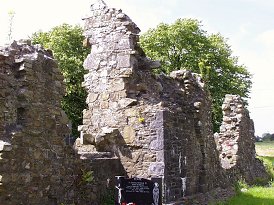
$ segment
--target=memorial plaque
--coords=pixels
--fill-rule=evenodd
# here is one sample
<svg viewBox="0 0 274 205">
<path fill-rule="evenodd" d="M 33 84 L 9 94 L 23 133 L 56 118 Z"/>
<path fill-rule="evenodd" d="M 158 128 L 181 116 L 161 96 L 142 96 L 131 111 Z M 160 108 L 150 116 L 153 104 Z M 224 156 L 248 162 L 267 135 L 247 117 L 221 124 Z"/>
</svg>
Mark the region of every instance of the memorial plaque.
<svg viewBox="0 0 274 205">
<path fill-rule="evenodd" d="M 150 180 L 142 178 L 126 178 L 121 176 L 117 176 L 116 179 L 117 179 L 116 188 L 116 200 L 115 205 L 161 205 L 162 203 L 162 178 L 153 178 Z"/>
</svg>

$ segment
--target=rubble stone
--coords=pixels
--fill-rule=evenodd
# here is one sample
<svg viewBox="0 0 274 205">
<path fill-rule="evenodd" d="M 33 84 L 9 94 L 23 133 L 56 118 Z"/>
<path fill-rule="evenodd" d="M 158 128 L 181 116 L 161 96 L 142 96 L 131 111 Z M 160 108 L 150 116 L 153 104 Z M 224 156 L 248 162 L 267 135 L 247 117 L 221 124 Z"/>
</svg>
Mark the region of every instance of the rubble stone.
<svg viewBox="0 0 274 205">
<path fill-rule="evenodd" d="M 59 70 L 56 62 L 50 52 L 37 45 L 35 46 L 31 45 L 29 41 L 13 42 L 10 46 L 0 47 L 0 145 L 0 204 L 7 205 L 23 204 L 32 205 L 36 205 L 41 204 L 46 205 L 59 204 L 63 203 L 68 204 L 90 204 L 91 199 L 94 205 L 99 204 L 100 199 L 107 187 L 107 179 L 114 185 L 115 175 L 123 175 L 123 171 L 118 160 L 110 157 L 107 153 L 92 154 L 88 153 L 82 148 L 77 156 L 73 148 L 65 144 L 67 136 L 69 138 L 70 131 L 68 126 L 69 122 L 67 116 L 61 108 L 61 100 L 65 90 L 62 73 Z M 92 169 L 95 180 L 91 185 L 83 180 L 83 175 Z M 91 186 L 98 187 L 96 190 L 87 187 Z M 95 163 L 98 158 L 102 159 Z M 89 151 L 92 150 L 89 146 Z"/>
<path fill-rule="evenodd" d="M 261 161 L 256 158 L 255 144 L 254 125 L 253 121 L 250 119 L 248 110 L 244 107 L 244 103 L 240 97 L 236 95 L 226 95 L 222 108 L 223 110 L 223 122 L 221 126 L 220 134 L 215 134 L 215 138 L 218 146 L 220 160 L 222 166 L 226 171 L 229 176 L 231 176 L 231 179 L 237 180 L 241 179 L 251 184 L 257 181 L 255 180 L 267 181 L 268 176 L 265 170 Z"/>
</svg>

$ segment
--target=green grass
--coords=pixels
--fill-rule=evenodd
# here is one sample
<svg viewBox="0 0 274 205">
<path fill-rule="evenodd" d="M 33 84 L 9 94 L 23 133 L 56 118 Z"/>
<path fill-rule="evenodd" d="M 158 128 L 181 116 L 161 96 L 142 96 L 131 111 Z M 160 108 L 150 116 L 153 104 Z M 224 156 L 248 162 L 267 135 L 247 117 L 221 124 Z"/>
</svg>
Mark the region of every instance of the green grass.
<svg viewBox="0 0 274 205">
<path fill-rule="evenodd" d="M 224 203 L 219 203 L 219 205 L 274 205 L 274 186 L 272 185 L 269 187 L 256 187 L 258 186 L 248 188 L 244 191 L 239 193 L 228 201 Z"/>
<path fill-rule="evenodd" d="M 272 183 L 270 180 L 269 184 L 271 185 L 265 187 L 261 186 L 257 186 L 249 187 L 245 184 L 241 182 L 239 182 L 237 188 L 236 186 L 237 194 L 237 195 L 233 197 L 229 200 L 226 202 L 221 202 L 216 205 L 274 205 L 274 181 L 273 183 L 274 175 L 274 142 L 257 142 L 256 145 L 256 150 L 258 157 L 258 158 L 262 160 L 268 172 L 272 177 Z"/>
</svg>

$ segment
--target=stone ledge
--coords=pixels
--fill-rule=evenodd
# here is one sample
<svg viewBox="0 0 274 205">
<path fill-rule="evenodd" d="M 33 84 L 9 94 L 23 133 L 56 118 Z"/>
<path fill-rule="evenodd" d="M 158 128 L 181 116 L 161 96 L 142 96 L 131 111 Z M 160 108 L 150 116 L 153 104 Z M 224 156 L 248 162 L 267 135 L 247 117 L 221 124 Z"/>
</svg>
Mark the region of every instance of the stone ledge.
<svg viewBox="0 0 274 205">
<path fill-rule="evenodd" d="M 11 151 L 12 149 L 12 145 L 10 143 L 0 140 L 0 152 L 5 151 Z"/>
<path fill-rule="evenodd" d="M 81 152 L 81 151 L 77 153 L 80 155 L 80 159 L 92 159 L 90 160 L 99 159 L 113 159 L 112 154 L 109 152 Z"/>
</svg>

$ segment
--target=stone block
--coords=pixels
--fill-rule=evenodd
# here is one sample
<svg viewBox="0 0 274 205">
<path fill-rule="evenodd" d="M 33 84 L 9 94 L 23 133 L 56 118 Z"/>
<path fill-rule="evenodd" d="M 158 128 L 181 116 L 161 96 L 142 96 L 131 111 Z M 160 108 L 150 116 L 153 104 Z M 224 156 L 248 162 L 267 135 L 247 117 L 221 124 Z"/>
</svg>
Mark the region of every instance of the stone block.
<svg viewBox="0 0 274 205">
<path fill-rule="evenodd" d="M 136 135 L 135 129 L 133 127 L 129 126 L 125 126 L 123 132 L 123 137 L 127 145 L 128 144 L 132 144 L 134 142 Z"/>
<path fill-rule="evenodd" d="M 121 91 L 125 89 L 125 82 L 121 79 L 118 80 L 112 84 L 111 88 L 110 86 L 110 91 L 113 92 Z"/>
<path fill-rule="evenodd" d="M 132 59 L 131 55 L 118 55 L 117 58 L 117 63 L 118 61 L 117 67 L 120 68 L 128 68 L 132 67 Z"/>
<path fill-rule="evenodd" d="M 83 118 L 86 119 L 90 119 L 92 116 L 91 110 L 84 109 L 83 112 Z M 86 126 L 85 129 L 87 129 Z M 79 131 L 81 131 L 80 129 Z"/>
<path fill-rule="evenodd" d="M 92 54 L 89 54 L 89 55 L 85 60 L 83 64 L 84 68 L 87 70 L 98 70 L 100 66 L 100 59 L 94 59 Z"/>
<path fill-rule="evenodd" d="M 135 99 L 127 98 L 123 98 L 119 100 L 118 103 L 119 107 L 121 108 L 125 108 L 129 106 L 133 106 L 137 104 L 137 100 Z"/>
<path fill-rule="evenodd" d="M 150 164 L 148 170 L 148 174 L 151 176 L 155 177 L 158 176 L 162 176 L 164 175 L 165 165 L 163 162 L 153 162 L 151 163 Z"/>
<path fill-rule="evenodd" d="M 10 143 L 0 140 L 0 152 L 4 151 L 8 151 L 7 152 L 12 150 L 12 145 Z"/>
<path fill-rule="evenodd" d="M 119 130 L 118 128 L 102 127 L 100 132 L 95 136 L 95 144 L 99 144 L 104 141 L 111 141 L 119 135 Z"/>
<path fill-rule="evenodd" d="M 138 111 L 133 107 L 134 108 L 129 108 L 125 110 L 125 116 L 130 117 L 137 117 L 138 115 Z"/>
<path fill-rule="evenodd" d="M 100 103 L 100 108 L 103 109 L 108 109 L 109 107 L 109 103 L 110 102 L 104 101 Z"/>
<path fill-rule="evenodd" d="M 105 101 L 108 100 L 109 100 L 110 94 L 105 92 L 100 95 L 100 99 Z"/>
<path fill-rule="evenodd" d="M 132 39 L 128 38 L 122 38 L 121 40 L 120 38 L 117 46 L 117 49 L 121 50 L 134 49 L 134 45 Z"/>
<path fill-rule="evenodd" d="M 87 104 L 95 102 L 98 98 L 99 94 L 95 93 L 89 93 L 87 99 Z"/>
<path fill-rule="evenodd" d="M 133 68 L 131 67 L 129 68 L 121 68 L 118 73 L 118 77 L 121 78 L 129 78 L 133 73 Z"/>
<path fill-rule="evenodd" d="M 152 150 L 159 151 L 159 150 L 163 150 L 164 148 L 164 142 L 165 141 L 161 140 L 155 139 L 157 140 L 153 140 L 150 144 L 149 148 Z"/>
<path fill-rule="evenodd" d="M 164 152 L 162 151 L 157 151 L 156 154 L 156 161 L 159 162 L 164 162 Z"/>
</svg>

